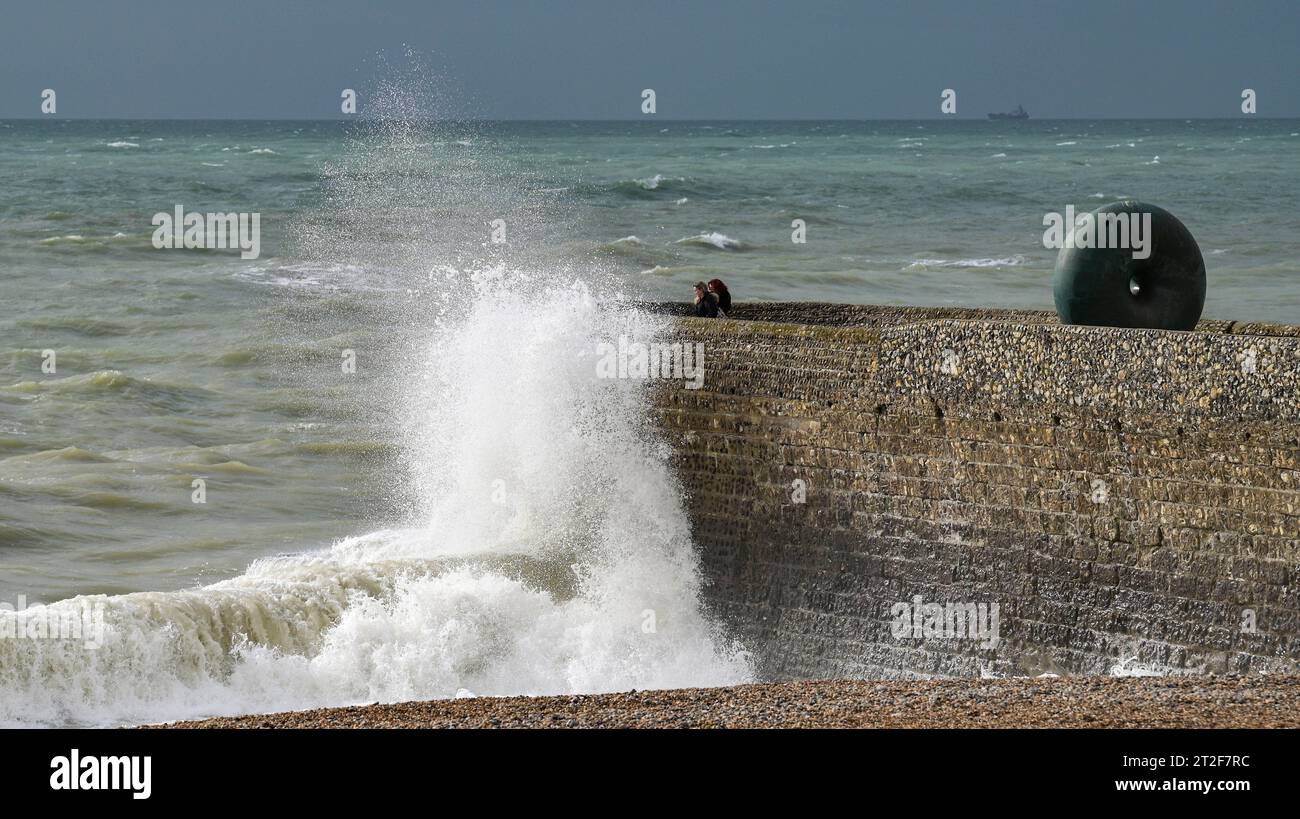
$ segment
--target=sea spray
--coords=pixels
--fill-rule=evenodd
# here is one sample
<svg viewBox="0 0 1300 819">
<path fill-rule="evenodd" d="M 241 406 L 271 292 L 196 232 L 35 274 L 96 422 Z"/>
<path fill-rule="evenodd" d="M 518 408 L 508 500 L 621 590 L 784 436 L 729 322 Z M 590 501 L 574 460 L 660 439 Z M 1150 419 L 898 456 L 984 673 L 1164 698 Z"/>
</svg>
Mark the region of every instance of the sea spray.
<svg viewBox="0 0 1300 819">
<path fill-rule="evenodd" d="M 411 453 L 428 485 L 427 526 L 379 531 L 316 553 L 260 560 L 240 577 L 195 590 L 102 598 L 106 623 L 102 646 L 94 652 L 62 641 L 0 640 L 0 722 L 7 724 L 112 724 L 374 701 L 451 697 L 462 687 L 481 694 L 588 692 L 742 682 L 753 676 L 746 654 L 721 636 L 700 610 L 698 569 L 677 485 L 647 424 L 646 382 L 595 378 L 595 340 L 628 334 L 648 340 L 662 330 L 655 318 L 601 304 L 578 283 L 540 299 L 500 294 L 477 301 L 462 323 L 429 351 L 413 404 L 423 406 L 425 450 Z"/>
<path fill-rule="evenodd" d="M 299 385 L 338 384 L 336 345 L 357 351 L 356 380 L 326 390 L 317 412 L 402 441 L 401 471 L 386 475 L 403 497 L 401 518 L 318 551 L 260 559 L 237 577 L 191 590 L 75 598 L 52 606 L 103 605 L 102 645 L 95 650 L 63 640 L 0 640 L 0 725 L 110 725 L 380 701 L 452 697 L 467 689 L 480 695 L 541 694 L 731 684 L 753 679 L 749 655 L 720 632 L 700 607 L 701 578 L 680 491 L 650 417 L 649 381 L 597 378 L 597 350 L 624 337 L 640 343 L 673 342 L 663 320 L 626 307 L 612 281 L 582 259 L 564 259 L 553 236 L 567 219 L 530 182 L 494 160 L 488 139 L 463 140 L 411 115 L 398 94 L 388 119 L 361 130 L 348 161 L 328 172 L 324 207 L 293 230 L 296 257 L 329 286 L 285 288 L 273 309 L 284 350 L 300 340 L 309 354 L 285 358 L 280 376 Z M 482 226 L 496 218 L 510 226 L 511 244 L 493 245 Z"/>
</svg>

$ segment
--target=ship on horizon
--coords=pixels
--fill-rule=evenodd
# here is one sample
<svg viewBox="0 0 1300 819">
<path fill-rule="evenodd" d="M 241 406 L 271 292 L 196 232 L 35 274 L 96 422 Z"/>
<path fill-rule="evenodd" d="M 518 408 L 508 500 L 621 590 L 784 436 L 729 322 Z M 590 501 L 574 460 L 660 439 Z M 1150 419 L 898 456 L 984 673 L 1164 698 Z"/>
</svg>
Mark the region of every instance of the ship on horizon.
<svg viewBox="0 0 1300 819">
<path fill-rule="evenodd" d="M 1024 120 L 1029 118 L 1028 114 L 1021 105 L 1018 105 L 1015 111 L 1003 113 L 990 113 L 987 115 L 990 120 Z"/>
</svg>

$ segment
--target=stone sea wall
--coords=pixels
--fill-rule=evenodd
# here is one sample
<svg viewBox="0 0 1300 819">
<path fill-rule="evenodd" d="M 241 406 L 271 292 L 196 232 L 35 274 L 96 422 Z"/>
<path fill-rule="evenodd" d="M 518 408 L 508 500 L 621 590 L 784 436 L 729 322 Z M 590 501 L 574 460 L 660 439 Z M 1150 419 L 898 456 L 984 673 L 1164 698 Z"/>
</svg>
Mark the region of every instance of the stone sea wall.
<svg viewBox="0 0 1300 819">
<path fill-rule="evenodd" d="M 1258 672 L 1300 671 L 1300 328 L 1208 320 L 1191 333 L 1060 326 L 1048 312 L 786 304 L 738 304 L 730 320 L 673 319 L 671 340 L 703 343 L 706 371 L 699 391 L 668 380 L 656 387 L 656 409 L 665 437 L 672 442 L 707 580 L 707 605 L 754 652 L 765 679 L 1064 674 Z M 975 635 L 953 611 L 977 614 L 984 628 Z M 660 310 L 683 315 L 684 305 L 661 305 Z"/>
</svg>

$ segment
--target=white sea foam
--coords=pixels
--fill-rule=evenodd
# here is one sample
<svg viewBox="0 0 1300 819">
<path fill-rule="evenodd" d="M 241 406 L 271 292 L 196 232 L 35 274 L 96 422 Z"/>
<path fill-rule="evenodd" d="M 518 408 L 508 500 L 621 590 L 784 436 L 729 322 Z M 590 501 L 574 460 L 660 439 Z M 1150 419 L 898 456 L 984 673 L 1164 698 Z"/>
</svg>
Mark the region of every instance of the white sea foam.
<svg viewBox="0 0 1300 819">
<path fill-rule="evenodd" d="M 677 240 L 675 244 L 713 247 L 719 249 L 735 250 L 741 248 L 741 242 L 718 232 L 709 232 L 687 237 Z"/>
<path fill-rule="evenodd" d="M 905 270 L 915 270 L 933 268 L 993 268 L 1023 265 L 1027 262 L 1027 258 L 1021 254 L 1007 257 L 985 258 L 974 258 L 950 260 L 944 259 L 918 259 L 907 266 Z"/>
<path fill-rule="evenodd" d="M 1134 657 L 1126 657 L 1117 662 L 1109 669 L 1109 676 L 1116 677 L 1147 677 L 1168 676 L 1178 672 L 1174 669 L 1158 667 L 1154 665 L 1140 662 Z"/>
<path fill-rule="evenodd" d="M 661 331 L 657 318 L 601 308 L 583 285 L 524 294 L 495 293 L 478 301 L 462 323 L 435 338 L 410 397 L 411 462 L 427 494 L 424 524 L 347 539 L 321 552 L 259 560 L 238 578 L 188 591 L 74 599 L 53 606 L 105 603 L 106 632 L 101 649 L 52 640 L 0 639 L 0 724 L 112 724 L 377 701 L 453 697 L 464 688 L 481 695 L 585 692 L 737 683 L 753 678 L 748 656 L 725 640 L 699 609 L 700 579 L 678 486 L 666 463 L 667 452 L 645 434 L 643 383 L 594 378 L 596 343 L 623 333 L 647 340 Z"/>
<path fill-rule="evenodd" d="M 646 178 L 634 180 L 637 185 L 646 190 L 655 190 L 659 188 L 661 184 L 665 181 L 666 177 L 661 174 L 655 174 L 654 176 Z"/>
<path fill-rule="evenodd" d="M 395 119 L 394 136 L 358 152 L 355 163 L 375 173 L 333 176 L 324 226 L 306 225 L 300 239 L 325 257 L 243 271 L 254 279 L 324 282 L 339 290 L 401 293 L 445 279 L 452 311 L 428 302 L 412 306 L 409 318 L 383 313 L 390 335 L 402 330 L 407 365 L 382 386 L 398 411 L 388 430 L 404 451 L 402 474 L 390 476 L 410 505 L 402 521 L 315 551 L 257 560 L 236 578 L 188 590 L 80 598 L 51 604 L 57 610 L 102 602 L 105 627 L 102 647 L 49 639 L 0 639 L 0 725 L 107 725 L 380 701 L 483 695 L 563 693 L 731 684 L 753 680 L 750 656 L 719 631 L 700 606 L 701 577 L 679 486 L 669 464 L 671 451 L 652 431 L 647 380 L 596 378 L 599 343 L 620 339 L 659 341 L 669 326 L 664 319 L 619 306 L 615 292 L 593 272 L 501 259 L 456 231 L 416 232 L 406 244 L 381 243 L 362 258 L 358 239 L 416 207 L 505 214 L 516 231 L 534 229 L 541 212 L 516 179 L 499 180 L 474 151 L 452 150 L 437 173 L 408 174 L 413 164 L 427 161 L 427 133 Z"/>
</svg>

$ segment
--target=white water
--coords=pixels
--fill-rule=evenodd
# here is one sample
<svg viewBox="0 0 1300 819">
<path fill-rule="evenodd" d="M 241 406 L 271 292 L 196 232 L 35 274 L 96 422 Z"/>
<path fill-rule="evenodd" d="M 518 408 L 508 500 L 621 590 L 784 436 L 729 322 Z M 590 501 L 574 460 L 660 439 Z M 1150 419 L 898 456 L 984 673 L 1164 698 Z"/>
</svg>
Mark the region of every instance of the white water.
<svg viewBox="0 0 1300 819">
<path fill-rule="evenodd" d="M 286 294 L 307 299 L 316 281 L 337 301 L 352 291 L 392 293 L 378 329 L 402 352 L 395 372 L 376 388 L 395 408 L 408 474 L 391 480 L 417 507 L 401 526 L 345 540 L 317 552 L 259 560 L 236 578 L 193 590 L 75 599 L 52 604 L 59 611 L 102 602 L 107 626 L 101 647 L 90 651 L 82 641 L 0 638 L 0 725 L 113 725 L 372 702 L 453 697 L 464 689 L 479 695 L 567 693 L 731 684 L 752 679 L 749 655 L 722 637 L 700 610 L 700 575 L 678 484 L 648 416 L 648 382 L 596 378 L 597 345 L 621 337 L 650 342 L 664 329 L 656 318 L 619 308 L 610 288 L 588 264 L 579 275 L 553 257 L 568 214 L 552 211 L 527 180 L 495 161 L 489 145 L 467 152 L 472 141 L 442 138 L 437 126 L 417 123 L 421 101 L 439 97 L 416 69 L 371 99 L 386 119 L 356 142 L 341 167 L 328 167 L 325 206 L 295 227 L 311 276 Z M 510 224 L 508 244 L 486 244 L 488 216 Z M 352 309 L 331 332 L 353 334 L 368 313 Z"/>
<path fill-rule="evenodd" d="M 598 305 L 582 284 L 550 285 L 510 294 L 487 282 L 463 321 L 438 331 L 407 382 L 409 456 L 427 508 L 423 525 L 350 538 L 318 553 L 259 560 L 238 578 L 189 591 L 75 599 L 54 604 L 56 608 L 104 602 L 106 626 L 102 647 L 89 651 L 81 641 L 0 638 L 0 725 L 123 724 L 367 702 L 454 697 L 461 688 L 482 695 L 588 692 L 737 683 L 753 676 L 747 656 L 716 633 L 699 608 L 700 579 L 678 486 L 648 423 L 645 382 L 595 379 L 596 343 L 624 334 L 649 341 L 660 329 L 652 318 Z"/>
</svg>

